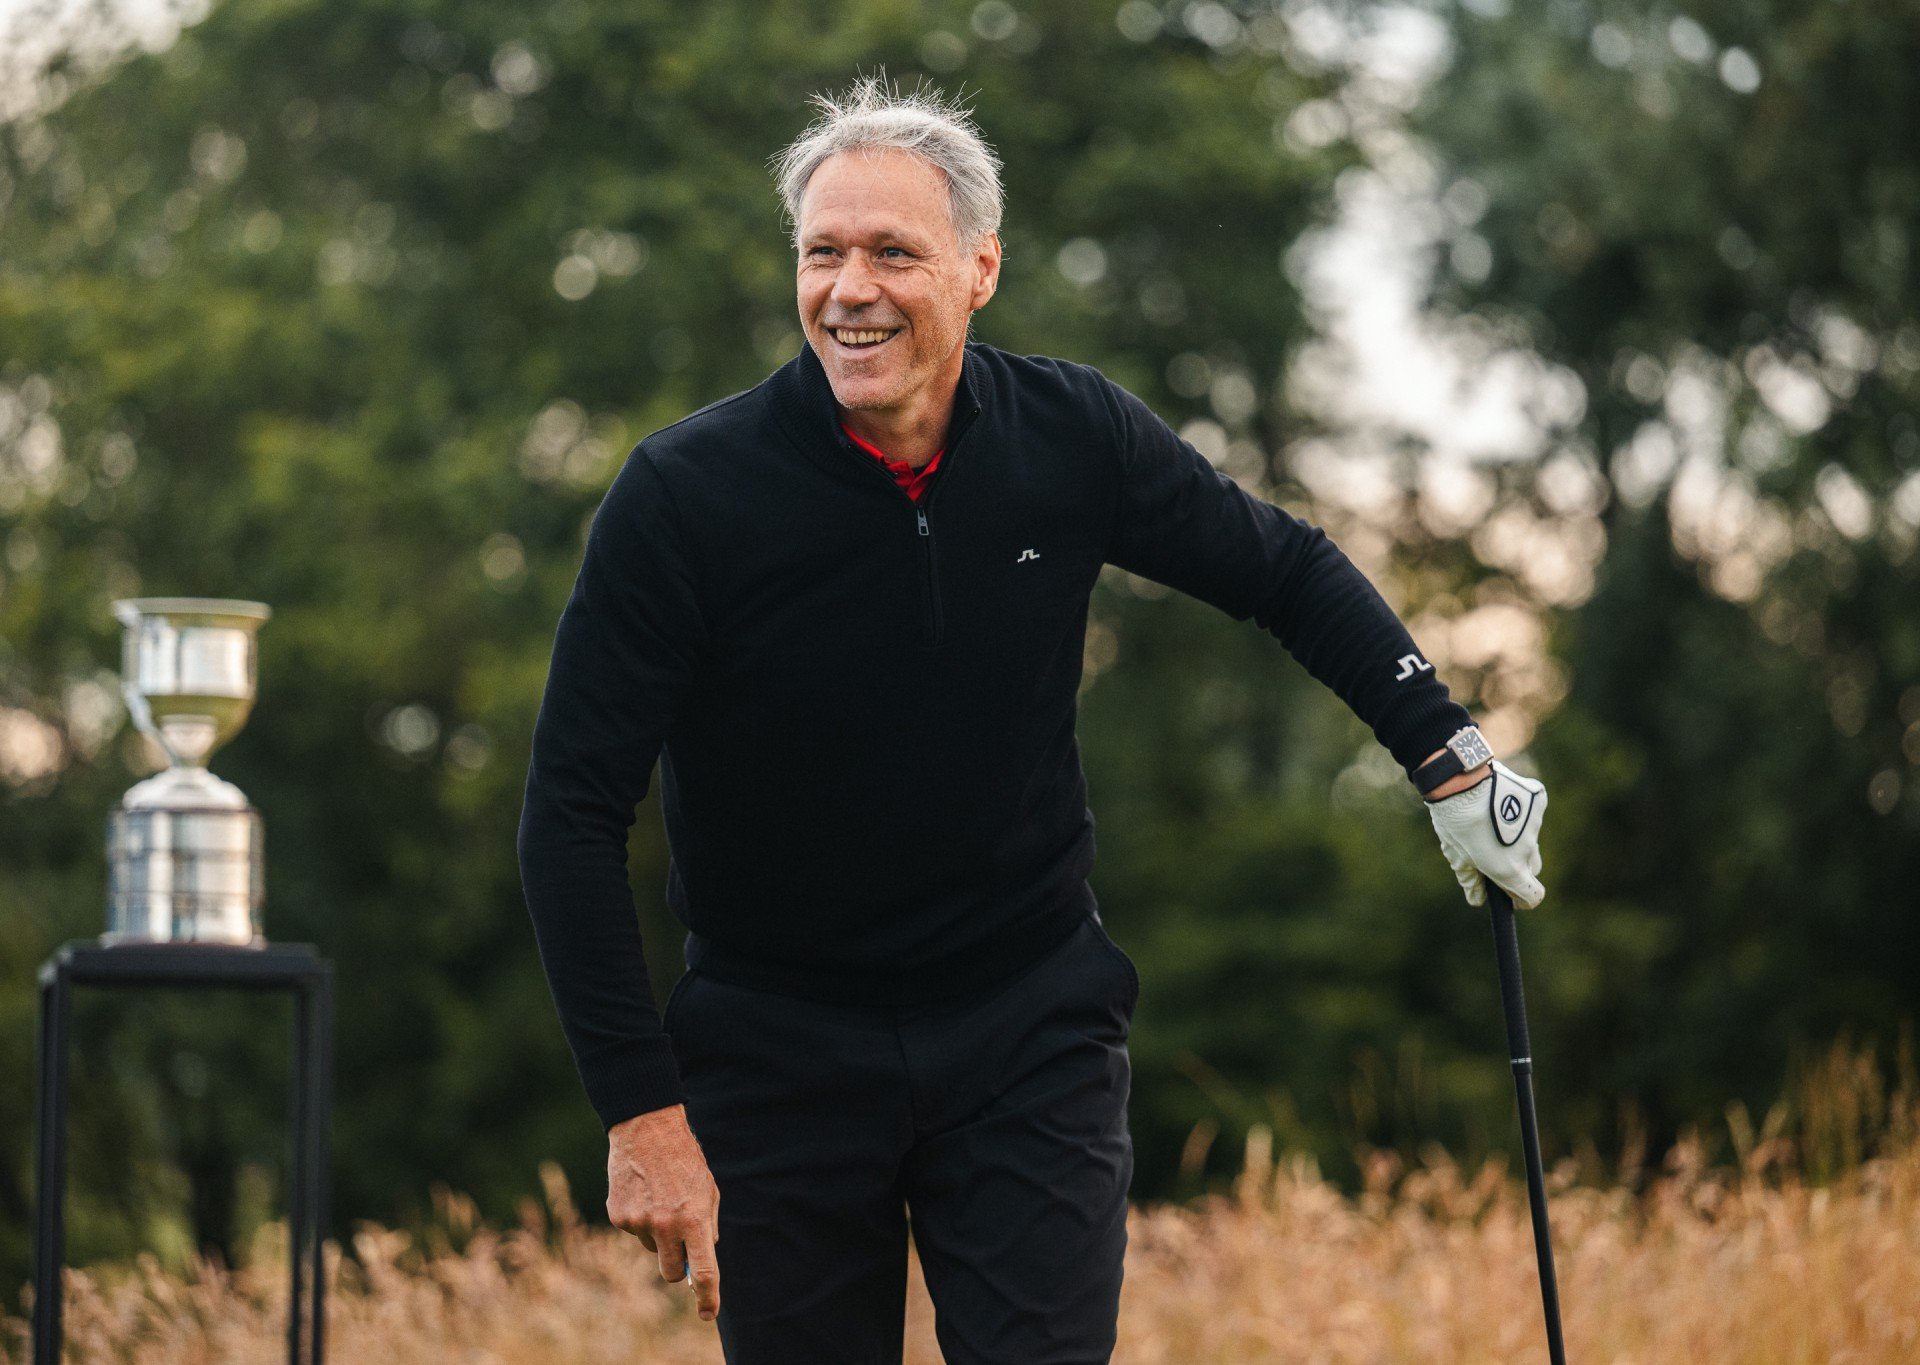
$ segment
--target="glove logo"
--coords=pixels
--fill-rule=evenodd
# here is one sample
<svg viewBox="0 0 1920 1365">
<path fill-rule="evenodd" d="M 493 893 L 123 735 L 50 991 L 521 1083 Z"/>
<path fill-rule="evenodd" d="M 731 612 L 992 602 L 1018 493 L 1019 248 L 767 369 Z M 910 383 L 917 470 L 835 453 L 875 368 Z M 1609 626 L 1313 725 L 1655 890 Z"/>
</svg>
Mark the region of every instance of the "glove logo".
<svg viewBox="0 0 1920 1365">
<path fill-rule="evenodd" d="M 1522 837 L 1535 812 L 1535 805 L 1544 799 L 1544 789 L 1538 784 L 1518 776 L 1496 762 L 1493 769 L 1491 798 L 1487 808 L 1496 837 L 1503 847 L 1513 847 Z"/>
</svg>

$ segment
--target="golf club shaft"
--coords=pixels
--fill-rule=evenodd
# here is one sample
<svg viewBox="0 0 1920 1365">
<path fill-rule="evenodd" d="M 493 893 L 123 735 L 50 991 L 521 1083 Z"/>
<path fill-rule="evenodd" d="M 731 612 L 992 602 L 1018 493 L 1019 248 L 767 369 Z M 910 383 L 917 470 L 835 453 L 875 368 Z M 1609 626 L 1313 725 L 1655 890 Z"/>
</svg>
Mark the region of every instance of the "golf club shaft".
<svg viewBox="0 0 1920 1365">
<path fill-rule="evenodd" d="M 1509 1048 L 1518 1101 L 1531 1212 L 1550 1357 L 1553 1365 L 1565 1365 L 1558 1296 L 1532 1078 L 1533 1067 L 1512 900 L 1505 891 L 1488 881 L 1488 899 L 1496 945 Z"/>
</svg>

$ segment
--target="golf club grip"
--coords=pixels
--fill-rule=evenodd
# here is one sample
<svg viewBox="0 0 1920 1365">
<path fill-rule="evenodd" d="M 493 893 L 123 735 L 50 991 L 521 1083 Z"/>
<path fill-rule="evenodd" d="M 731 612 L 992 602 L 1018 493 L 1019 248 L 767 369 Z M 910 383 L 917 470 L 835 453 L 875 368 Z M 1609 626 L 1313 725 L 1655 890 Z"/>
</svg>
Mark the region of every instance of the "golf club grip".
<svg viewBox="0 0 1920 1365">
<path fill-rule="evenodd" d="M 1518 948 L 1514 906 L 1507 892 L 1489 880 L 1487 884 L 1487 896 L 1495 940 L 1503 1006 L 1512 1063 L 1516 1070 L 1532 1070 L 1531 1046 Z"/>
</svg>

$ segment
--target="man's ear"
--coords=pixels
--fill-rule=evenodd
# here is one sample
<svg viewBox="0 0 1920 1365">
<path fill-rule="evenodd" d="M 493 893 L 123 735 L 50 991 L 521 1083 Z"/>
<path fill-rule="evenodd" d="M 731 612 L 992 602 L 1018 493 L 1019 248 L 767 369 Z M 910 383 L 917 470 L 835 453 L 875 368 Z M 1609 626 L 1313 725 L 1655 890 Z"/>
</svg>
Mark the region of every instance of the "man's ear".
<svg viewBox="0 0 1920 1365">
<path fill-rule="evenodd" d="M 986 233 L 975 250 L 976 282 L 970 300 L 970 309 L 977 310 L 985 305 L 997 288 L 1002 256 L 1001 243 L 996 233 Z"/>
</svg>

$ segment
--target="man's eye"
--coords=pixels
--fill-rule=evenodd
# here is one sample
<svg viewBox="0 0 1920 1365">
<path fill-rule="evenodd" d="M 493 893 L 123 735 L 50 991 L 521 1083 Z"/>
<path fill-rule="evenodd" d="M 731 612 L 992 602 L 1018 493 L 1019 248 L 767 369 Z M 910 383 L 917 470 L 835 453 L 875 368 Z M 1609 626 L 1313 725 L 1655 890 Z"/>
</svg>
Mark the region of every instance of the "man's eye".
<svg viewBox="0 0 1920 1365">
<path fill-rule="evenodd" d="M 883 248 L 880 254 L 884 257 L 903 259 L 907 258 L 908 254 L 904 249 L 897 247 Z"/>
<path fill-rule="evenodd" d="M 825 246 L 814 246 L 807 250 L 806 255 L 813 258 L 818 258 L 824 256 L 833 254 L 833 249 Z"/>
</svg>

